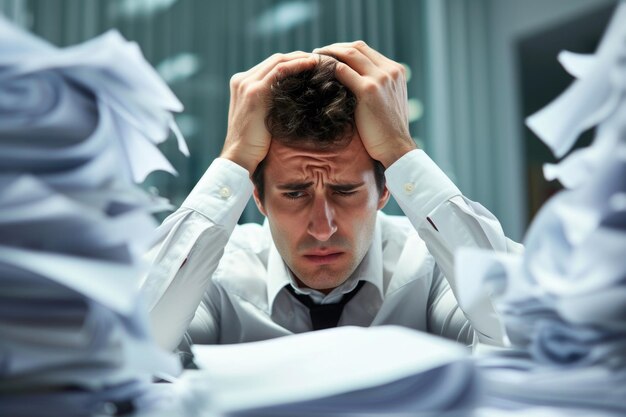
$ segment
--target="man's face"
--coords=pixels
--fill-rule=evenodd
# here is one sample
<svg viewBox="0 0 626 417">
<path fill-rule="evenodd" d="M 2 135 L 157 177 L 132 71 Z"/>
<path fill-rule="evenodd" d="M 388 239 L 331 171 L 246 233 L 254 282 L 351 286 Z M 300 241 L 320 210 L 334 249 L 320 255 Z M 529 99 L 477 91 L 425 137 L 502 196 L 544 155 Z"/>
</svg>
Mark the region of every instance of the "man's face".
<svg viewBox="0 0 626 417">
<path fill-rule="evenodd" d="M 389 198 L 387 188 L 380 194 L 376 185 L 373 161 L 363 146 L 359 135 L 355 134 L 349 144 L 341 149 L 319 150 L 289 147 L 273 140 L 265 161 L 264 182 L 265 192 L 264 201 L 260 202 L 256 190 L 254 194 L 259 209 L 267 217 L 275 245 L 284 260 L 302 285 L 327 292 L 343 283 L 354 271 L 364 257 L 372 242 L 377 210 L 383 207 Z"/>
</svg>

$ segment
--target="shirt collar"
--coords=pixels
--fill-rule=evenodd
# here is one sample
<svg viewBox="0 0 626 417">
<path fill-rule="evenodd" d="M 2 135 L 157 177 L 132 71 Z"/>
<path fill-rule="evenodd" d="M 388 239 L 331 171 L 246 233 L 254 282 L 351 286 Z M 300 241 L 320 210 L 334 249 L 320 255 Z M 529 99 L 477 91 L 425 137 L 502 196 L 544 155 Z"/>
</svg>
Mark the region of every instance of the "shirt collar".
<svg viewBox="0 0 626 417">
<path fill-rule="evenodd" d="M 362 261 L 348 280 L 335 290 L 346 293 L 355 288 L 359 281 L 367 281 L 376 287 L 382 301 L 383 295 L 383 270 L 382 247 L 382 237 L 379 220 L 377 216 L 372 244 Z M 272 239 L 270 237 L 270 248 L 268 257 L 267 278 L 268 303 L 270 315 L 273 309 L 273 305 L 276 298 L 280 292 L 287 285 L 292 285 L 296 291 L 306 293 L 311 291 L 303 291 L 298 288 L 292 273 L 280 255 Z"/>
</svg>

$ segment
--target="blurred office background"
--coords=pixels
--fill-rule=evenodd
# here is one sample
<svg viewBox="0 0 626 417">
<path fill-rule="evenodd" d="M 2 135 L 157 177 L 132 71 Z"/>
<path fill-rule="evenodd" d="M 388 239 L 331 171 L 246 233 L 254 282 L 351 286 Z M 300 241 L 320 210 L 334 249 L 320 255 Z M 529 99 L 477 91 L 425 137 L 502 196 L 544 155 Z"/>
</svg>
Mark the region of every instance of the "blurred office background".
<svg viewBox="0 0 626 417">
<path fill-rule="evenodd" d="M 520 241 L 531 218 L 546 199 L 560 187 L 542 179 L 541 165 L 551 160 L 550 153 L 524 125 L 524 118 L 548 103 L 572 81 L 555 59 L 560 49 L 592 53 L 618 0 L 227 0 L 0 0 L 0 11 L 11 20 L 59 46 L 72 45 L 114 28 L 139 44 L 148 61 L 154 65 L 186 107 L 177 119 L 192 152 L 189 158 L 181 157 L 171 140 L 162 146 L 180 173 L 176 178 L 163 173 L 152 174 L 144 184 L 179 205 L 221 149 L 226 132 L 230 76 L 254 65 L 273 53 L 306 50 L 334 42 L 361 39 L 409 69 L 410 126 L 412 135 L 468 197 L 482 203 L 499 217 L 508 236 Z M 241 221 L 263 221 L 253 204 L 248 205 Z M 384 211 L 400 213 L 394 201 Z"/>
</svg>

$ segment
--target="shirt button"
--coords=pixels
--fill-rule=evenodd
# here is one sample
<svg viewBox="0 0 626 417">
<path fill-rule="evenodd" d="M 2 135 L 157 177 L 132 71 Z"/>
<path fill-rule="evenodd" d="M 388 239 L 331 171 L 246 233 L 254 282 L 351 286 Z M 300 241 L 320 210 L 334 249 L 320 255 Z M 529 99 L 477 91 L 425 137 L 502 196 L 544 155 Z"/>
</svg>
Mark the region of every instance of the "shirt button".
<svg viewBox="0 0 626 417">
<path fill-rule="evenodd" d="M 232 194 L 230 188 L 225 186 L 225 187 L 220 188 L 219 193 L 220 197 L 223 199 L 228 199 Z"/>
<path fill-rule="evenodd" d="M 411 194 L 414 192 L 415 188 L 415 187 L 414 183 L 409 182 L 404 184 L 404 190 L 406 194 Z"/>
</svg>

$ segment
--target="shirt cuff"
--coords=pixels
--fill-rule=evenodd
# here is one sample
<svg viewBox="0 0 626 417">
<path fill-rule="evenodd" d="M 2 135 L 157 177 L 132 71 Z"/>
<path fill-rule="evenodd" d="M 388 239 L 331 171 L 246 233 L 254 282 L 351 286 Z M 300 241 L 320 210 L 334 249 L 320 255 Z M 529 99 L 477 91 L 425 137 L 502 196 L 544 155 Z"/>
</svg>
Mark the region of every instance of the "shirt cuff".
<svg viewBox="0 0 626 417">
<path fill-rule="evenodd" d="M 423 219 L 430 215 L 439 205 L 457 195 L 461 195 L 460 191 L 447 176 L 423 150 L 419 149 L 409 152 L 395 162 L 385 171 L 386 183 L 387 187 L 407 216 Z"/>
<path fill-rule="evenodd" d="M 212 163 L 181 206 L 195 211 L 210 219 L 214 224 L 229 227 L 234 227 L 243 211 L 252 194 L 253 186 L 247 170 L 235 163 L 224 158 L 216 158 Z"/>
</svg>

